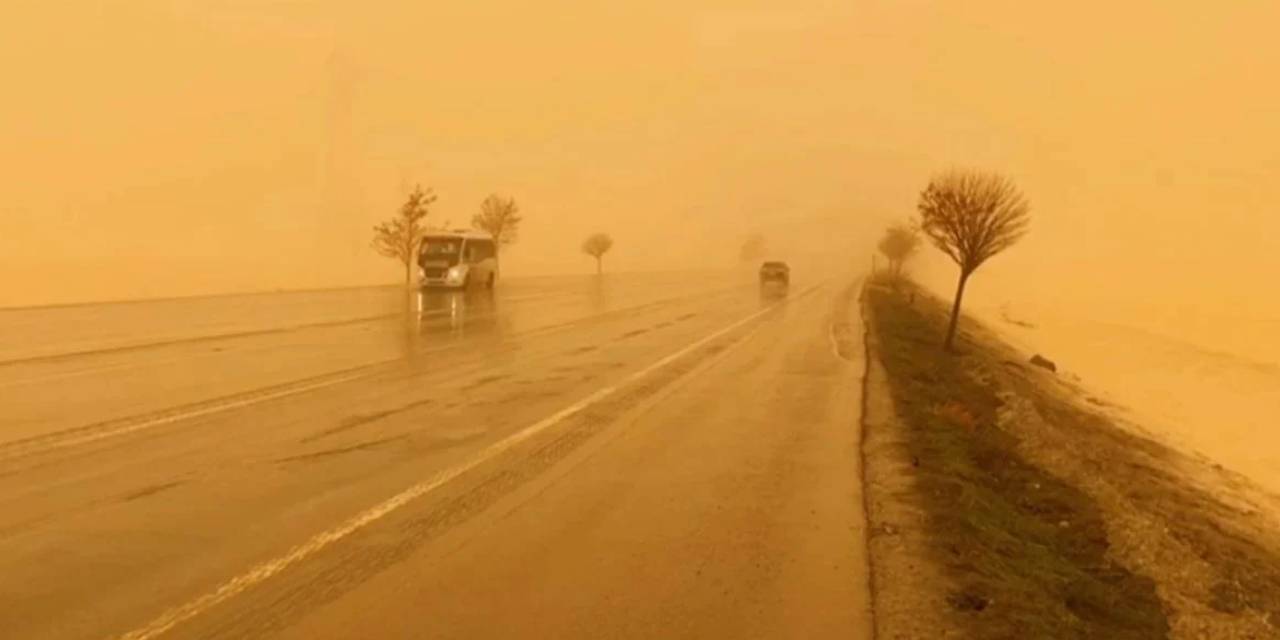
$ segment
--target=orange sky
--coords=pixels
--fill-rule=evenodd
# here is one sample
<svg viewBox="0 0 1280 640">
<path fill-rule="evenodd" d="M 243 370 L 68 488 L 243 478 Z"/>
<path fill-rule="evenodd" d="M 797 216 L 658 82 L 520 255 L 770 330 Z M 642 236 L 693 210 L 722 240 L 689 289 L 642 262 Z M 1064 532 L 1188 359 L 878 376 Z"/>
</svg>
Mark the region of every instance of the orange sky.
<svg viewBox="0 0 1280 640">
<path fill-rule="evenodd" d="M 1201 304 L 1280 318 L 1271 296 L 1258 295 L 1280 269 L 1280 55 L 1272 33 L 1280 18 L 1274 1 L 1075 3 L 877 1 L 709 2 L 663 0 L 623 3 L 547 1 L 134 0 L 124 3 L 10 1 L 0 26 L 0 164 L 9 190 L 0 206 L 0 306 L 10 305 L 396 281 L 400 271 L 367 248 L 370 225 L 391 213 L 409 185 L 418 181 L 440 194 L 435 218 L 464 224 L 490 191 L 512 195 L 523 205 L 527 225 L 504 265 L 506 274 L 589 271 L 593 264 L 576 251 L 582 237 L 599 229 L 615 235 L 614 269 L 723 265 L 749 230 L 764 230 L 784 255 L 807 245 L 831 249 L 870 245 L 884 221 L 912 214 L 916 193 L 932 171 L 960 164 L 1008 172 L 1033 202 L 1033 231 L 1023 244 L 978 272 L 972 293 L 1168 308 Z"/>
</svg>

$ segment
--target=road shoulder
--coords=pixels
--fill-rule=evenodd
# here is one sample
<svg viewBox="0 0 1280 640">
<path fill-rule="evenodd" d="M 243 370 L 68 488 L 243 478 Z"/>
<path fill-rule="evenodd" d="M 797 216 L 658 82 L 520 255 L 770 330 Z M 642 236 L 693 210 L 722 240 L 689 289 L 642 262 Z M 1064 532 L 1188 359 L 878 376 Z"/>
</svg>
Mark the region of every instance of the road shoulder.
<svg viewBox="0 0 1280 640">
<path fill-rule="evenodd" d="M 1089 402 L 1083 389 L 1035 366 L 983 326 L 964 319 L 958 354 L 944 354 L 937 348 L 946 318 L 946 304 L 903 282 L 897 289 L 884 284 L 867 287 L 864 303 L 870 326 L 867 439 L 872 563 L 880 638 L 930 637 L 905 625 L 933 619 L 937 637 L 954 637 L 1153 638 L 1275 638 L 1280 617 L 1280 547 L 1275 536 L 1275 521 L 1246 481 L 1150 439 Z M 899 486 L 887 486 L 873 475 L 888 463 L 878 458 L 895 459 Z M 923 571 L 940 575 L 914 594 L 901 584 Z M 896 520 L 880 501 L 905 502 L 917 511 L 899 505 Z M 915 558 L 925 567 L 903 575 L 895 573 Z M 888 598 L 886 593 L 914 600 L 916 609 Z M 900 446 L 877 448 L 875 438 L 888 438 Z M 878 414 L 898 417 L 877 423 L 874 418 Z M 879 386 L 875 373 L 883 371 L 885 384 Z"/>
</svg>

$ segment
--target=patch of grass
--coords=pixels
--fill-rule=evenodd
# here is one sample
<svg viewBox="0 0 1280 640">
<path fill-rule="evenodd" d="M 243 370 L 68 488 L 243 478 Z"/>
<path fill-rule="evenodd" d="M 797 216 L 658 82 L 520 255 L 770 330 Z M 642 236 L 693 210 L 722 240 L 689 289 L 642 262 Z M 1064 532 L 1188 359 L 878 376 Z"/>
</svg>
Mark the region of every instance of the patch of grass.
<svg viewBox="0 0 1280 640">
<path fill-rule="evenodd" d="M 1116 428 L 1105 419 L 1060 401 L 1031 387 L 1020 391 L 1035 402 L 1039 413 L 1055 423 L 1071 425 L 1073 438 L 1087 451 L 1098 452 L 1097 464 L 1107 464 L 1108 477 L 1132 503 L 1162 519 L 1169 538 L 1186 547 L 1211 568 L 1211 584 L 1203 604 L 1220 613 L 1280 621 L 1280 556 L 1273 532 L 1259 530 L 1264 524 L 1179 477 L 1170 461 L 1172 453 L 1159 444 Z M 1171 585 L 1182 589 L 1187 585 Z"/>
<path fill-rule="evenodd" d="M 959 334 L 959 354 L 949 354 L 940 349 L 948 311 L 936 300 L 900 282 L 893 288 L 874 283 L 868 287 L 866 300 L 898 414 L 902 420 L 917 473 L 918 500 L 928 516 L 931 559 L 941 565 L 958 588 L 946 599 L 968 624 L 963 637 L 999 639 L 1077 639 L 1150 640 L 1168 637 L 1169 625 L 1152 581 L 1115 564 L 1107 555 L 1108 545 L 1101 511 L 1089 496 L 1027 461 L 1018 451 L 1015 436 L 995 426 L 1000 402 L 995 384 L 977 374 L 985 365 L 1000 366 Z"/>
</svg>

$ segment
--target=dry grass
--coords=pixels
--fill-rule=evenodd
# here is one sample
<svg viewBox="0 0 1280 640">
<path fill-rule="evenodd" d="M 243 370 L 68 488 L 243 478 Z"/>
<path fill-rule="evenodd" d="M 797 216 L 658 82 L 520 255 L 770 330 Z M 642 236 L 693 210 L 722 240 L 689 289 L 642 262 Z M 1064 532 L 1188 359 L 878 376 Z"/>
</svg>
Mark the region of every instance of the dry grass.
<svg viewBox="0 0 1280 640">
<path fill-rule="evenodd" d="M 895 404 L 917 465 L 916 499 L 928 516 L 928 553 L 951 580 L 950 606 L 962 613 L 963 638 L 1160 638 L 1253 639 L 1280 637 L 1280 552 L 1274 522 L 1229 485 L 1240 481 L 1122 427 L 1087 401 L 1087 395 L 1046 372 L 1022 364 L 1026 359 L 977 325 L 969 323 L 961 334 L 960 354 L 946 355 L 938 347 L 945 324 L 945 304 L 917 290 L 913 295 L 872 284 L 866 299 Z"/>
<path fill-rule="evenodd" d="M 961 615 L 962 637 L 1023 639 L 1078 638 L 1146 639 L 1167 637 L 1168 625 L 1153 582 L 1112 561 L 1099 507 L 1087 494 L 1027 460 L 1019 451 L 1017 437 L 997 426 L 1000 388 L 973 374 L 978 356 L 968 346 L 961 355 L 944 354 L 940 348 L 944 319 L 936 302 L 919 294 L 911 306 L 903 295 L 874 285 L 866 295 L 880 346 L 878 355 L 889 377 L 895 408 L 903 423 L 917 475 L 917 499 L 927 515 L 930 559 L 943 568 L 953 586 L 946 602 Z"/>
</svg>

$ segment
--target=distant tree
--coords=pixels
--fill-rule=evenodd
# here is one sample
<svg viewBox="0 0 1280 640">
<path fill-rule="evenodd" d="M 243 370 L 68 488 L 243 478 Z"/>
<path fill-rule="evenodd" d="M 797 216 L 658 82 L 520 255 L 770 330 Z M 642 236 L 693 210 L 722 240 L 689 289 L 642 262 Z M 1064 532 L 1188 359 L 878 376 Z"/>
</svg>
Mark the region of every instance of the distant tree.
<svg viewBox="0 0 1280 640">
<path fill-rule="evenodd" d="M 921 229 L 934 245 L 952 259 L 961 269 L 944 346 L 949 351 L 952 347 L 966 283 L 971 274 L 993 256 L 1015 244 L 1028 231 L 1030 205 L 1010 179 L 998 174 L 969 170 L 955 170 L 935 176 L 921 194 L 918 205 Z"/>
<path fill-rule="evenodd" d="M 429 213 L 429 206 L 436 201 L 437 197 L 430 188 L 423 190 L 421 186 L 416 186 L 400 209 L 396 216 L 375 226 L 372 248 L 381 255 L 400 261 L 404 267 L 405 285 L 412 283 L 412 273 L 411 269 L 421 238 L 426 230 L 425 219 Z"/>
<path fill-rule="evenodd" d="M 763 259 L 766 253 L 765 241 L 762 235 L 757 234 L 753 234 L 746 239 L 740 249 L 739 258 L 743 263 L 754 263 Z"/>
<path fill-rule="evenodd" d="M 480 210 L 472 219 L 472 227 L 487 232 L 493 236 L 496 245 L 500 246 L 510 244 L 517 241 L 519 226 L 523 219 L 519 214 L 519 208 L 513 198 L 504 198 L 496 194 L 492 194 L 481 203 Z"/>
<path fill-rule="evenodd" d="M 602 273 L 602 257 L 613 247 L 613 240 L 608 234 L 602 233 L 597 233 L 588 237 L 582 244 L 582 251 L 586 254 L 595 258 L 597 266 L 597 274 Z"/>
<path fill-rule="evenodd" d="M 878 246 L 880 252 L 888 259 L 891 273 L 895 275 L 900 275 L 904 264 L 918 249 L 921 243 L 917 230 L 906 224 L 897 224 L 886 229 L 885 234 Z"/>
</svg>

